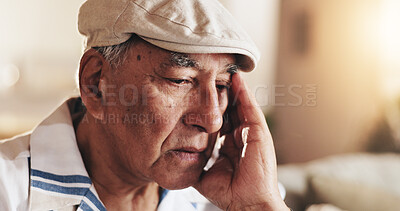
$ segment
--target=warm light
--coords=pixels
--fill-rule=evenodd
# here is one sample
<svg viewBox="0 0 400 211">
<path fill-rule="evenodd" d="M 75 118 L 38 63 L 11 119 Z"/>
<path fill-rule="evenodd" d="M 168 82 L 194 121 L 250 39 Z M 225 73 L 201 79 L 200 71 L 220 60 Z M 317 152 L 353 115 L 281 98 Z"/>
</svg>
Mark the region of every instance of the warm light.
<svg viewBox="0 0 400 211">
<path fill-rule="evenodd" d="M 383 3 L 381 13 L 380 30 L 381 58 L 384 75 L 384 88 L 387 95 L 392 96 L 400 96 L 400 11 L 400 0 L 385 0 Z"/>
<path fill-rule="evenodd" d="M 1 68 L 0 69 L 0 89 L 2 88 L 4 89 L 9 88 L 13 86 L 18 82 L 20 74 L 19 71 L 18 67 L 12 64 L 9 64 Z"/>
<path fill-rule="evenodd" d="M 386 0 L 382 8 L 381 31 L 382 46 L 386 55 L 390 57 L 389 59 L 400 59 L 394 56 L 399 56 L 400 38 L 400 1 L 396 0 Z"/>
</svg>

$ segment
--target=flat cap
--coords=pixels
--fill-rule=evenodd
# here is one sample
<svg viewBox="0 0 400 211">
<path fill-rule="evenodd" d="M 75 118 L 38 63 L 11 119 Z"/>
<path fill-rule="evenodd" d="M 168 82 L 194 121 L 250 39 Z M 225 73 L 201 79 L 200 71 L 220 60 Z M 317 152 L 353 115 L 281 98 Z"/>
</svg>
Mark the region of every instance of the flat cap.
<svg viewBox="0 0 400 211">
<path fill-rule="evenodd" d="M 226 53 L 235 54 L 242 71 L 250 71 L 254 69 L 260 57 L 259 52 L 253 41 L 227 10 L 216 0 L 87 0 L 80 8 L 78 20 L 78 29 L 86 38 L 86 48 L 116 45 L 125 42 L 134 34 L 154 45 L 167 50 L 184 53 Z"/>
</svg>

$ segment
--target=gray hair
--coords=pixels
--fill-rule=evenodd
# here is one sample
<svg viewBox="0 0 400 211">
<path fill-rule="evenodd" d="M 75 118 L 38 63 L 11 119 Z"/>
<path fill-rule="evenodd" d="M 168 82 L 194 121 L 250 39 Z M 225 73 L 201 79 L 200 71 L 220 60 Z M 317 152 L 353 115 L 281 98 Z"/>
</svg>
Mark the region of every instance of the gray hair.
<svg viewBox="0 0 400 211">
<path fill-rule="evenodd" d="M 98 51 L 113 68 L 117 68 L 118 67 L 124 63 L 127 57 L 127 53 L 129 49 L 136 39 L 137 35 L 132 35 L 131 38 L 124 42 L 117 45 L 107 46 L 97 47 L 93 47 L 94 49 Z"/>
<path fill-rule="evenodd" d="M 136 40 L 140 39 L 136 34 L 132 34 L 132 36 L 126 41 L 117 45 L 98 47 L 92 47 L 100 53 L 111 66 L 113 68 L 117 68 L 123 64 L 127 58 L 127 53 L 129 49 L 133 44 Z M 175 64 L 181 67 L 194 67 L 198 66 L 198 63 L 190 58 L 188 54 L 175 52 L 171 51 L 171 57 L 170 61 Z M 236 73 L 241 68 L 239 64 L 229 64 L 228 70 L 231 74 Z"/>
</svg>

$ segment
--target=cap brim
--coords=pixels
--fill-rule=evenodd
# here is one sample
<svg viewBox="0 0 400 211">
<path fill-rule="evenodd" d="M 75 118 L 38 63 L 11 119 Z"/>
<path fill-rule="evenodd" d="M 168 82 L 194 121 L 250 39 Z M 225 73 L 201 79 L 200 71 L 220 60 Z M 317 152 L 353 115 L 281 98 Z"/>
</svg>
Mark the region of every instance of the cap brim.
<svg viewBox="0 0 400 211">
<path fill-rule="evenodd" d="M 218 46 L 214 46 L 210 45 L 211 46 L 199 45 L 189 44 L 169 42 L 168 41 L 160 40 L 155 39 L 138 35 L 140 37 L 144 40 L 154 45 L 167 50 L 176 52 L 185 53 L 221 53 L 234 54 L 236 58 L 236 61 L 242 71 L 249 72 L 256 68 L 256 58 L 248 51 L 244 49 L 231 47 Z"/>
</svg>

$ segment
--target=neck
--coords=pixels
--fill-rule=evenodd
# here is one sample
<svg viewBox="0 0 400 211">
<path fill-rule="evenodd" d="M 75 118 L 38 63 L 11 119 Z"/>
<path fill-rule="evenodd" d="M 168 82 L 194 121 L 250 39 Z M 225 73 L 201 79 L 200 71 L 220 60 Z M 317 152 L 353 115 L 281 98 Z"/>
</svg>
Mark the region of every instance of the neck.
<svg viewBox="0 0 400 211">
<path fill-rule="evenodd" d="M 86 113 L 82 121 L 75 127 L 76 135 L 79 148 L 86 168 L 100 198 L 108 210 L 156 210 L 159 199 L 159 187 L 156 183 L 139 179 L 133 176 L 114 158 L 112 149 L 104 143 L 108 143 L 104 140 L 111 138 L 101 132 L 106 130 L 97 127 L 103 127 L 104 125 L 95 122 L 95 119 Z"/>
</svg>

